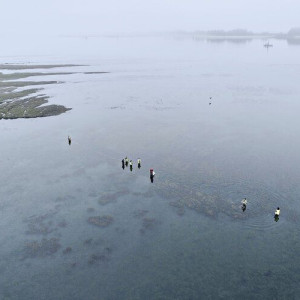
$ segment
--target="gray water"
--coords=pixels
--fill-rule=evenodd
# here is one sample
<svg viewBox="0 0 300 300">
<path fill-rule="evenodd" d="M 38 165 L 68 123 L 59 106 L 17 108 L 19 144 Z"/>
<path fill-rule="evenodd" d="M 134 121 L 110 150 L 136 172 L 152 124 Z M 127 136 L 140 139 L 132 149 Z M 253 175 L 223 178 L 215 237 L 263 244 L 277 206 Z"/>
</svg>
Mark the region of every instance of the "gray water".
<svg viewBox="0 0 300 300">
<path fill-rule="evenodd" d="M 300 48 L 285 41 L 271 41 L 275 46 L 267 51 L 260 40 L 243 43 L 178 40 L 167 38 L 50 38 L 44 41 L 5 39 L 0 54 L 0 63 L 80 64 L 84 66 L 61 68 L 57 71 L 79 72 L 72 75 L 60 75 L 55 78 L 66 83 L 44 87 L 44 92 L 51 97 L 50 102 L 74 108 L 61 116 L 36 119 L 1 120 L 0 125 L 1 150 L 0 161 L 0 243 L 0 299 L 247 299 L 300 299 L 299 225 L 300 221 L 299 181 L 300 177 L 299 102 Z M 111 215 L 113 223 L 103 228 L 88 223 L 89 217 Z M 133 172 L 121 169 L 121 159 L 127 156 L 134 161 Z M 279 221 L 274 223 L 273 215 L 277 205 L 282 209 Z M 239 203 L 245 196 L 248 200 L 247 210 L 243 213 Z M 149 180 L 149 168 L 154 168 L 156 174 L 153 185 Z M 142 168 L 138 170 L 135 163 L 139 156 L 142 160 Z M 82 72 L 107 71 L 107 74 L 82 74 Z M 72 146 L 67 145 L 67 135 L 72 135 Z M 49 79 L 45 76 L 32 80 Z"/>
</svg>

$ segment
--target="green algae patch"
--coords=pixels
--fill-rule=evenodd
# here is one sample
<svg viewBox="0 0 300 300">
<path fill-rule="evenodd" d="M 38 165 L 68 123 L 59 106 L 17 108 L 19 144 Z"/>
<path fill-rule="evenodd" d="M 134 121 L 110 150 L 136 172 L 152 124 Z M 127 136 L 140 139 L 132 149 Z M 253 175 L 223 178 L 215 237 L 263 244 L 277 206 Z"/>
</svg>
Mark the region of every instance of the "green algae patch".
<svg viewBox="0 0 300 300">
<path fill-rule="evenodd" d="M 43 89 L 41 86 L 52 84 L 58 84 L 63 82 L 54 80 L 50 81 L 18 81 L 21 79 L 37 76 L 47 76 L 68 75 L 74 73 L 68 72 L 45 73 L 39 72 L 16 72 L 8 74 L 0 72 L 0 119 L 34 118 L 59 115 L 71 109 L 72 108 L 67 108 L 61 105 L 45 105 L 48 101 L 49 97 L 43 94 L 39 94 Z M 21 65 L 1 64 L 0 69 L 11 70 L 40 69 L 46 69 L 62 67 L 70 67 L 76 65 Z"/>
<path fill-rule="evenodd" d="M 24 100 L 19 100 L 7 103 L 0 105 L 0 119 L 7 119 L 28 118 L 32 118 L 52 116 L 58 115 L 67 111 L 72 108 L 67 108 L 61 105 L 54 105 L 40 106 L 48 102 L 47 97 L 43 97 L 31 97 Z"/>
</svg>

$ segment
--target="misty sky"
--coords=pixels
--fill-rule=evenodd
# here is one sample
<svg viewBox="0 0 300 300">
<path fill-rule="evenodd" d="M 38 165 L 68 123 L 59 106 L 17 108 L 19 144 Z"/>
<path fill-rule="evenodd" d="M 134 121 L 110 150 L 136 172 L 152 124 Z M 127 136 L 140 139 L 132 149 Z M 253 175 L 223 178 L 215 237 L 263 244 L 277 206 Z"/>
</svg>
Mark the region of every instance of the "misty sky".
<svg viewBox="0 0 300 300">
<path fill-rule="evenodd" d="M 185 30 L 189 31 L 200 30 L 245 28 L 254 31 L 267 31 L 286 32 L 292 27 L 300 26 L 300 0 L 147 0 L 36 0 L 0 0 L 1 13 L 0 24 L 0 34 L 24 33 L 33 34 L 97 34 L 143 32 Z"/>
</svg>

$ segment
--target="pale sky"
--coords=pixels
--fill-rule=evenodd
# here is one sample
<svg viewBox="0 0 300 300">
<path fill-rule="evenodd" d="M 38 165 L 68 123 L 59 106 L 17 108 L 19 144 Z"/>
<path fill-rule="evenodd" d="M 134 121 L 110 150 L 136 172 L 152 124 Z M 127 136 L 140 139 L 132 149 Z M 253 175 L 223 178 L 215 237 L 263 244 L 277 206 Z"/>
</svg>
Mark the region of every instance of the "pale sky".
<svg viewBox="0 0 300 300">
<path fill-rule="evenodd" d="M 125 33 L 183 30 L 187 31 L 221 29 L 227 30 L 237 28 L 248 29 L 252 31 L 265 31 L 286 32 L 292 27 L 300 26 L 300 0 L 152 0 L 148 1 L 138 0 L 48 0 L 0 0 L 1 15 L 0 20 L 0 34 L 14 34 L 18 33 L 25 34 L 90 34 Z"/>
</svg>

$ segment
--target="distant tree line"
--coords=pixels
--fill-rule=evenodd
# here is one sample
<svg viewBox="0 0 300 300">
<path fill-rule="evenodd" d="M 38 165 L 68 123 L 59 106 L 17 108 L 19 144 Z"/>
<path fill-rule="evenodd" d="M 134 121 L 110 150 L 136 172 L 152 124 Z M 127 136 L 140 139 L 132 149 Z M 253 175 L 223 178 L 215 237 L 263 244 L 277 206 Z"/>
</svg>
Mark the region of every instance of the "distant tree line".
<svg viewBox="0 0 300 300">
<path fill-rule="evenodd" d="M 281 33 L 261 32 L 257 33 L 244 29 L 236 29 L 225 31 L 227 30 L 216 30 L 202 31 L 188 32 L 182 31 L 176 32 L 177 35 L 184 36 L 192 36 L 197 38 L 198 37 L 248 37 L 252 38 L 257 37 L 279 38 L 294 39 L 300 38 L 300 27 L 294 27 L 296 28 L 292 28 L 286 33 Z"/>
</svg>

